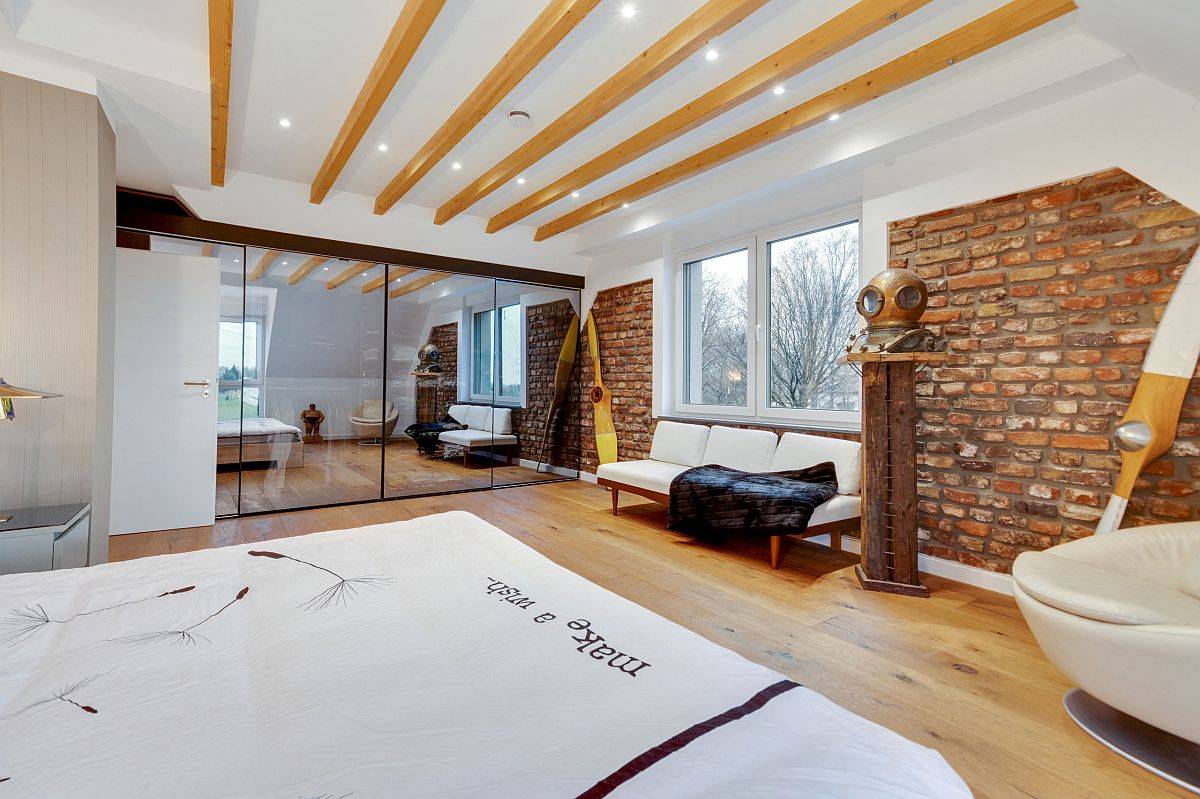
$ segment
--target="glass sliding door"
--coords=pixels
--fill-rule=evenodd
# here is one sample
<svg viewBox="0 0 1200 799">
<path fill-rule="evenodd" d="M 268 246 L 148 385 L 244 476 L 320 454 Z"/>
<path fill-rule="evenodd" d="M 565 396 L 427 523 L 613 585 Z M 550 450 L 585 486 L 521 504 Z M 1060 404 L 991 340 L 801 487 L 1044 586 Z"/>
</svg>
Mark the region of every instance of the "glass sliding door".
<svg viewBox="0 0 1200 799">
<path fill-rule="evenodd" d="M 492 437 L 505 426 L 504 414 L 495 414 L 495 393 L 492 368 L 495 285 L 494 279 L 394 266 L 389 269 L 387 296 L 387 396 L 397 406 L 401 421 L 386 446 L 384 470 L 384 497 L 391 498 L 486 488 L 492 485 L 493 450 Z"/>
<path fill-rule="evenodd" d="M 505 447 L 496 449 L 500 457 L 493 472 L 493 485 L 516 485 L 578 476 L 580 453 L 581 385 L 578 346 L 580 292 L 508 281 L 497 281 L 495 314 L 492 323 L 494 342 L 491 368 L 493 372 L 497 407 L 507 408 L 513 420 L 511 433 L 515 440 Z"/>
<path fill-rule="evenodd" d="M 244 514 L 371 500 L 380 498 L 383 444 L 400 419 L 384 399 L 384 302 L 382 293 L 362 290 L 383 267 L 307 254 L 247 248 L 241 333 L 243 345 L 239 512 Z M 234 336 L 231 320 L 221 318 L 221 334 Z"/>
</svg>

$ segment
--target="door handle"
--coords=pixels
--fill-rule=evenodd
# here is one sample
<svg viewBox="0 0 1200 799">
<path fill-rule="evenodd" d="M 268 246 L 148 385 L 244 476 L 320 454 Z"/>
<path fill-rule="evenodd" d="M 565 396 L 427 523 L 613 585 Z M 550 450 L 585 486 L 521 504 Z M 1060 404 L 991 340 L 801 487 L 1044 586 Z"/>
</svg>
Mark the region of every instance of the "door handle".
<svg viewBox="0 0 1200 799">
<path fill-rule="evenodd" d="M 200 381 L 184 381 L 183 384 L 185 386 L 194 386 L 207 387 L 210 385 L 210 381 L 206 380 Z"/>
</svg>

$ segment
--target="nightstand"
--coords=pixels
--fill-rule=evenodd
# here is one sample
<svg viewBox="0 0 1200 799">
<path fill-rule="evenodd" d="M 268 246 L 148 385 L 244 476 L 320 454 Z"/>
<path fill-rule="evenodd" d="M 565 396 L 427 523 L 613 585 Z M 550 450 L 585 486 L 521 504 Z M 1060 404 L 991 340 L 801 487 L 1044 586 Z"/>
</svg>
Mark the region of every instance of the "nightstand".
<svg viewBox="0 0 1200 799">
<path fill-rule="evenodd" d="M 90 504 L 75 504 L 6 510 L 0 509 L 0 575 L 17 573 L 87 566 L 90 538 Z"/>
</svg>

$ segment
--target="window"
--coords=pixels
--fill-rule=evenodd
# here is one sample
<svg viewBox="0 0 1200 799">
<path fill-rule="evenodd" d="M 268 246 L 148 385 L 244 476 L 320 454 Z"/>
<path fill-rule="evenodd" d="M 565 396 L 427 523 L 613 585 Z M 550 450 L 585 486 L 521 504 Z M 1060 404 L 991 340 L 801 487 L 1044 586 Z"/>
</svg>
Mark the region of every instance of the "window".
<svg viewBox="0 0 1200 799">
<path fill-rule="evenodd" d="M 518 302 L 493 309 L 471 311 L 471 399 L 483 402 L 501 401 L 507 404 L 522 404 L 524 382 L 523 355 L 524 338 L 522 308 Z"/>
<path fill-rule="evenodd" d="M 260 415 L 262 378 L 260 373 L 263 351 L 262 320 L 248 318 L 244 321 L 236 318 L 225 318 L 220 321 L 219 334 L 218 391 L 218 421 L 236 421 L 243 418 L 256 418 Z"/>
<path fill-rule="evenodd" d="M 853 368 L 835 363 L 860 321 L 854 306 L 860 273 L 858 221 L 841 216 L 808 225 L 795 225 L 686 254 L 678 260 L 676 276 L 681 313 L 676 331 L 676 411 L 679 415 L 749 417 L 767 421 L 803 423 L 821 427 L 850 429 L 859 427 L 859 376 Z"/>
</svg>

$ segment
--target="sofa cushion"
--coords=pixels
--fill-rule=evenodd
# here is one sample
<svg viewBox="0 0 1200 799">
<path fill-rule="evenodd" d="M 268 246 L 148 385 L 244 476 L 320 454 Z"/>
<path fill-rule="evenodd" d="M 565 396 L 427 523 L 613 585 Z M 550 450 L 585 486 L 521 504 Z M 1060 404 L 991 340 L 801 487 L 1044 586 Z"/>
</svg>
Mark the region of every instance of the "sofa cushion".
<svg viewBox="0 0 1200 799">
<path fill-rule="evenodd" d="M 747 472 L 764 472 L 769 471 L 778 440 L 775 432 L 735 428 L 716 425 L 711 428 L 702 461 L 703 465 L 719 465 Z"/>
<path fill-rule="evenodd" d="M 1064 612 L 1105 623 L 1133 625 L 1161 624 L 1200 625 L 1200 600 L 1172 588 L 1058 555 L 1051 551 L 1022 553 L 1014 562 L 1013 577 L 1019 587 L 1031 597 Z"/>
<path fill-rule="evenodd" d="M 455 404 L 448 407 L 448 414 L 452 419 L 460 424 L 468 425 L 468 416 L 471 406 L 464 404 Z"/>
<path fill-rule="evenodd" d="M 859 442 L 822 436 L 788 432 L 781 437 L 769 470 L 775 472 L 805 468 L 824 461 L 833 461 L 837 475 L 838 493 L 844 495 L 859 494 L 861 487 L 861 446 Z"/>
<path fill-rule="evenodd" d="M 466 424 L 470 429 L 490 431 L 491 406 L 472 405 L 468 407 Z"/>
<path fill-rule="evenodd" d="M 846 495 L 838 494 L 820 505 L 814 510 L 809 522 L 809 528 L 829 523 L 861 517 L 861 498 L 857 495 Z"/>
<path fill-rule="evenodd" d="M 501 435 L 509 434 L 513 432 L 512 421 L 512 408 L 499 407 L 492 410 L 490 429 L 495 433 Z"/>
<path fill-rule="evenodd" d="M 438 440 L 445 443 L 463 446 L 485 446 L 489 444 L 500 445 L 513 444 L 517 443 L 517 437 L 513 435 L 498 434 L 487 431 L 467 428 L 469 429 L 445 431 L 439 434 Z"/>
<path fill-rule="evenodd" d="M 655 460 L 640 460 L 602 464 L 596 469 L 597 478 L 633 486 L 663 494 L 669 494 L 671 482 L 676 476 L 692 467 Z"/>
<path fill-rule="evenodd" d="M 708 426 L 667 421 L 659 421 L 655 429 L 649 458 L 660 462 L 683 465 L 689 467 L 701 465 L 710 432 Z"/>
</svg>

